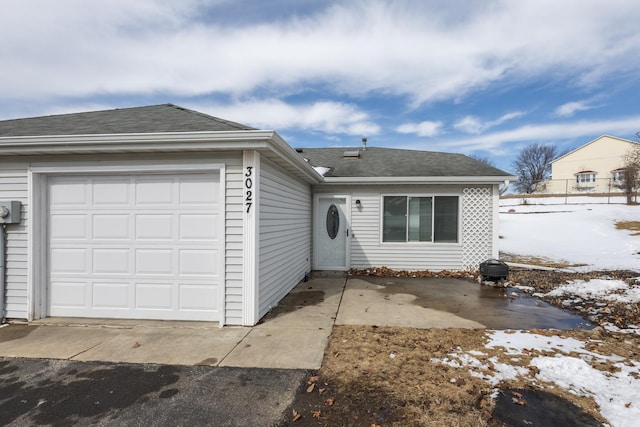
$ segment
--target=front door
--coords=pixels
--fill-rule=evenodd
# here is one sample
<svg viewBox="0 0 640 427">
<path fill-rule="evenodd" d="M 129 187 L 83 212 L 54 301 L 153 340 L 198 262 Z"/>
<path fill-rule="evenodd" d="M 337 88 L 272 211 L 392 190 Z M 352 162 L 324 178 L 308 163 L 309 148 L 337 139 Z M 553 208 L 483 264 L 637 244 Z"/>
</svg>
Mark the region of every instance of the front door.
<svg viewBox="0 0 640 427">
<path fill-rule="evenodd" d="M 317 270 L 346 270 L 349 266 L 349 235 L 350 233 L 347 212 L 347 196 L 317 196 L 315 207 L 314 230 L 314 268 Z"/>
</svg>

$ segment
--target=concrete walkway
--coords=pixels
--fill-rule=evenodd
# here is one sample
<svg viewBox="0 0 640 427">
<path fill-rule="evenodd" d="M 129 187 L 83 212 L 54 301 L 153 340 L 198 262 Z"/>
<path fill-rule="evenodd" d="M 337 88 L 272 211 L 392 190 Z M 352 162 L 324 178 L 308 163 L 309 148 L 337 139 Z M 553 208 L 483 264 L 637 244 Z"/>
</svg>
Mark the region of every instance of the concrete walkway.
<svg viewBox="0 0 640 427">
<path fill-rule="evenodd" d="M 302 369 L 318 369 L 321 365 L 326 345 L 337 315 L 346 280 L 345 274 L 313 277 L 309 282 L 302 282 L 273 310 L 255 327 L 241 327 L 227 326 L 220 328 L 217 323 L 205 322 L 151 321 L 99 319 L 48 318 L 27 324 L 13 324 L 0 328 L 0 357 L 11 357 L 113 362 L 238 367 Z"/>
</svg>

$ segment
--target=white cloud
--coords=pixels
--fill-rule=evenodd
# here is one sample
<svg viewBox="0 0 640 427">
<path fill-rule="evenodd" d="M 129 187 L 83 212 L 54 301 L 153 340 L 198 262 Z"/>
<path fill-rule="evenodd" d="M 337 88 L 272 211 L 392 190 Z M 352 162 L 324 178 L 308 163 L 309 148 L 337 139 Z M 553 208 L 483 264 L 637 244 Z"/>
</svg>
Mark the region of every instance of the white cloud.
<svg viewBox="0 0 640 427">
<path fill-rule="evenodd" d="M 480 134 L 486 130 L 499 125 L 509 120 L 520 117 L 525 114 L 521 112 L 512 112 L 503 115 L 497 119 L 490 121 L 482 121 L 474 116 L 467 116 L 461 119 L 454 124 L 454 128 L 463 132 L 473 134 Z"/>
<path fill-rule="evenodd" d="M 244 102 L 240 101 L 229 104 L 199 104 L 189 103 L 184 105 L 196 110 L 263 129 L 268 129 L 281 131 L 292 130 L 302 130 L 323 132 L 329 134 L 343 134 L 359 136 L 374 135 L 380 133 L 380 127 L 372 121 L 367 113 L 360 111 L 353 105 L 342 103 L 325 101 L 308 104 L 288 104 L 275 98 L 266 100 L 252 100 Z"/>
<path fill-rule="evenodd" d="M 98 94 L 144 94 L 205 95 L 211 93 L 248 94 L 256 88 L 275 95 L 319 90 L 353 95 L 379 93 L 407 96 L 416 104 L 442 99 L 455 99 L 492 83 L 521 79 L 571 76 L 579 84 L 596 84 L 608 75 L 619 75 L 638 68 L 640 55 L 640 34 L 636 27 L 637 1 L 622 0 L 611 3 L 595 0 L 496 1 L 472 6 L 457 1 L 445 6 L 441 2 L 399 1 L 355 1 L 333 5 L 307 16 L 286 16 L 280 19 L 236 26 L 227 14 L 218 18 L 217 2 L 198 0 L 175 2 L 163 0 L 99 0 L 89 3 L 79 0 L 4 0 L 0 23 L 0 92 L 5 99 L 42 99 L 48 97 L 86 97 Z"/>
<path fill-rule="evenodd" d="M 441 134 L 442 122 L 438 121 L 424 121 L 419 123 L 408 123 L 400 125 L 396 129 L 397 132 L 405 134 L 415 134 L 422 137 L 432 137 Z"/>
<path fill-rule="evenodd" d="M 533 142 L 555 144 L 559 142 L 580 138 L 591 138 L 583 143 L 587 143 L 594 135 L 608 134 L 623 137 L 629 137 L 637 132 L 640 115 L 623 118 L 607 120 L 584 120 L 561 123 L 549 123 L 527 125 L 508 130 L 493 132 L 467 138 L 443 139 L 430 143 L 429 149 L 470 153 L 476 151 L 485 151 L 492 154 L 501 155 L 508 153 L 513 154 L 514 145 Z M 419 144 L 413 144 L 404 148 L 420 148 Z"/>
<path fill-rule="evenodd" d="M 572 102 L 566 103 L 560 106 L 555 110 L 554 115 L 561 117 L 568 117 L 573 115 L 577 112 L 592 109 L 593 107 L 589 105 L 585 102 L 579 101 L 575 101 L 577 102 Z"/>
</svg>

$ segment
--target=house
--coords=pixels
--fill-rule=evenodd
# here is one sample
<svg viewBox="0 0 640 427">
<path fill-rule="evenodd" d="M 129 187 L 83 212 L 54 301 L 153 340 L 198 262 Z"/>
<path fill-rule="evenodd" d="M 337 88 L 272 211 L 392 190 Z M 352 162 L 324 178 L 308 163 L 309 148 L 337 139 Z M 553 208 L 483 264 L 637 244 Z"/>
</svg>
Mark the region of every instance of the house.
<svg viewBox="0 0 640 427">
<path fill-rule="evenodd" d="M 603 193 L 624 191 L 624 156 L 638 144 L 632 141 L 607 135 L 603 135 L 560 157 L 551 162 L 552 170 L 552 179 L 546 183 L 545 192 L 554 193 L 575 193 L 588 192 Z"/>
<path fill-rule="evenodd" d="M 343 270 L 383 265 L 409 269 L 477 269 L 479 262 L 498 255 L 498 186 L 516 178 L 463 155 L 363 147 L 351 149 L 293 149 L 274 131 L 259 130 L 166 103 L 154 106 L 0 121 L 0 203 L 21 202 L 21 217 L 6 226 L 6 272 L 0 293 L 5 318 L 31 320 L 51 316 L 217 321 L 221 325 L 254 325 L 313 269 Z"/>
</svg>

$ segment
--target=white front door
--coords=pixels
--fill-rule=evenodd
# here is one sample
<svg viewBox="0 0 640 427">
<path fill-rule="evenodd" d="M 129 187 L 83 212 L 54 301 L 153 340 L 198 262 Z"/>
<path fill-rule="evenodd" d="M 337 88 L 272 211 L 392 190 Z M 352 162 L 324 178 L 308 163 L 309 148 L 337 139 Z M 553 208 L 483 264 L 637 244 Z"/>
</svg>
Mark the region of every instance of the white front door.
<svg viewBox="0 0 640 427">
<path fill-rule="evenodd" d="M 221 231 L 223 200 L 220 196 L 220 173 L 214 172 L 188 174 L 68 176 L 50 177 L 48 183 L 48 315 L 54 316 L 97 317 L 186 320 L 220 320 L 220 288 L 223 284 L 224 274 L 221 261 L 224 235 Z"/>
<path fill-rule="evenodd" d="M 317 196 L 315 206 L 314 229 L 314 268 L 317 270 L 346 270 L 349 266 L 349 240 L 350 230 L 349 219 L 347 215 L 347 196 Z"/>
</svg>

